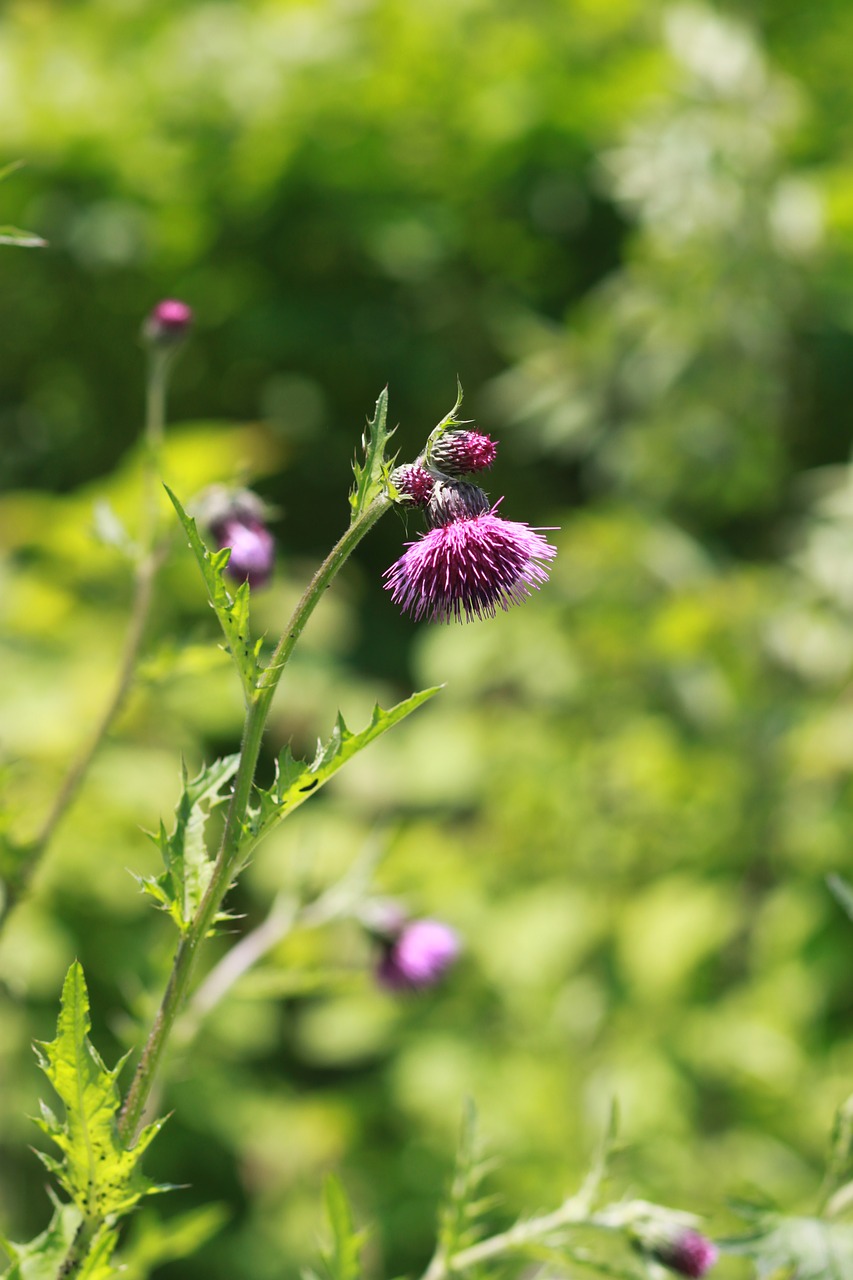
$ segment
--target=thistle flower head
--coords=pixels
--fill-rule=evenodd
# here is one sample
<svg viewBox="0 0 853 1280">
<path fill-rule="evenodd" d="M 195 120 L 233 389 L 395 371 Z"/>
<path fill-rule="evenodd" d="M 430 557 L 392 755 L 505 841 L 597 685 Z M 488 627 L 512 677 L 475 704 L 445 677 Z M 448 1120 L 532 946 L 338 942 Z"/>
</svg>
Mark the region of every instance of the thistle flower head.
<svg viewBox="0 0 853 1280">
<path fill-rule="evenodd" d="M 702 1278 L 717 1261 L 718 1251 L 712 1242 L 700 1233 L 692 1229 L 684 1229 L 670 1239 L 660 1243 L 651 1250 L 651 1254 L 657 1261 L 677 1274 L 687 1277 Z"/>
<path fill-rule="evenodd" d="M 428 461 L 450 477 L 460 477 L 470 473 L 486 469 L 492 465 L 497 451 L 496 443 L 488 436 L 472 430 L 460 429 L 450 429 L 442 432 L 428 448 Z"/>
<path fill-rule="evenodd" d="M 264 587 L 272 574 L 275 551 L 275 540 L 266 525 L 266 509 L 260 498 L 248 489 L 234 493 L 222 487 L 215 487 L 209 490 L 199 505 L 199 516 L 208 527 L 218 549 L 231 548 L 231 555 L 225 571 L 233 580 L 240 582 L 248 581 L 251 588 Z"/>
<path fill-rule="evenodd" d="M 497 609 L 507 610 L 511 605 L 520 603 L 548 578 L 546 563 L 555 556 L 556 550 L 540 533 L 524 523 L 503 520 L 494 508 L 472 517 L 456 519 L 432 529 L 408 547 L 401 558 L 385 572 L 386 586 L 395 602 L 417 619 L 445 622 L 495 616 Z"/>
<path fill-rule="evenodd" d="M 456 933 L 443 922 L 430 919 L 407 921 L 382 942 L 382 953 L 376 968 L 376 977 L 379 984 L 389 990 L 424 990 L 435 985 L 458 957 L 460 946 Z"/>
<path fill-rule="evenodd" d="M 158 303 L 149 314 L 143 326 L 143 336 L 146 342 L 153 347 L 167 347 L 176 345 L 185 337 L 192 323 L 193 315 L 191 308 L 184 302 L 174 299 L 166 299 Z"/>
<path fill-rule="evenodd" d="M 392 484 L 402 498 L 412 505 L 419 507 L 426 506 L 432 496 L 436 478 L 424 467 L 418 462 L 399 467 L 392 472 L 390 478 Z"/>
</svg>

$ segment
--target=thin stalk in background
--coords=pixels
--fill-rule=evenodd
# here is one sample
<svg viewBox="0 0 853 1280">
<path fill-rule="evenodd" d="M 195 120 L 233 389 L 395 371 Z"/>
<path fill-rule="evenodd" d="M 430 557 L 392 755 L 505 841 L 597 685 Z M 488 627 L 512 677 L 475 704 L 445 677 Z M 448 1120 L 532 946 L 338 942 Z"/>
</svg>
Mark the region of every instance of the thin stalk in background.
<svg viewBox="0 0 853 1280">
<path fill-rule="evenodd" d="M 169 373 L 177 350 L 173 336 L 168 345 L 158 345 L 149 320 L 144 441 L 143 483 L 140 532 L 137 544 L 131 612 L 113 690 L 84 747 L 67 770 L 51 807 L 35 835 L 25 846 L 21 861 L 6 883 L 6 910 L 0 928 L 14 905 L 24 896 L 40 863 L 57 831 L 76 799 L 93 761 L 113 724 L 123 709 L 134 680 L 152 600 L 154 583 L 166 550 L 158 542 L 160 523 L 160 485 Z"/>
</svg>

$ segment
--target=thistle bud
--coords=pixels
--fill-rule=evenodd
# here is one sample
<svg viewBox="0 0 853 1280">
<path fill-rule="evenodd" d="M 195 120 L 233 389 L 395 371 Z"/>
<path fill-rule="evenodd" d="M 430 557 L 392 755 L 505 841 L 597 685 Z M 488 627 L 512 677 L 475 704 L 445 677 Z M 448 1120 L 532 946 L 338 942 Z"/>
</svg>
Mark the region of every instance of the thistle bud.
<svg viewBox="0 0 853 1280">
<path fill-rule="evenodd" d="M 231 556 L 225 571 L 234 581 L 247 582 L 253 589 L 266 586 L 271 576 L 275 553 L 274 538 L 266 526 L 266 507 L 257 495 L 246 489 L 235 493 L 222 488 L 214 488 L 207 493 L 199 506 L 199 516 L 209 529 L 218 549 L 231 548 Z"/>
<path fill-rule="evenodd" d="M 423 919 L 404 922 L 392 934 L 381 941 L 381 955 L 375 971 L 377 982 L 389 991 L 409 990 L 422 991 L 434 986 L 457 959 L 460 947 L 457 935 L 449 926 L 438 920 Z"/>
<path fill-rule="evenodd" d="M 449 476 L 458 477 L 486 469 L 492 465 L 497 452 L 496 443 L 488 436 L 472 430 L 446 430 L 441 433 L 430 447 L 428 453 L 428 462 Z"/>
<path fill-rule="evenodd" d="M 685 1229 L 668 1240 L 660 1243 L 651 1249 L 651 1256 L 661 1264 L 679 1275 L 694 1278 L 703 1278 L 718 1259 L 718 1251 L 712 1242 L 695 1230 Z"/>
<path fill-rule="evenodd" d="M 143 326 L 143 338 L 150 346 L 163 348 L 174 346 L 181 342 L 187 334 L 192 324 L 193 316 L 191 308 L 184 302 L 173 299 L 167 299 L 158 303 L 149 314 Z"/>
<path fill-rule="evenodd" d="M 472 519 L 487 512 L 490 508 L 489 499 L 483 490 L 471 483 L 448 481 L 436 481 L 427 508 L 427 521 L 431 529 L 445 526 L 460 520 Z"/>
<path fill-rule="evenodd" d="M 402 466 L 394 470 L 390 477 L 391 483 L 397 491 L 401 499 L 414 506 L 421 507 L 426 506 L 432 495 L 435 484 L 435 477 L 419 463 L 413 463 Z"/>
</svg>

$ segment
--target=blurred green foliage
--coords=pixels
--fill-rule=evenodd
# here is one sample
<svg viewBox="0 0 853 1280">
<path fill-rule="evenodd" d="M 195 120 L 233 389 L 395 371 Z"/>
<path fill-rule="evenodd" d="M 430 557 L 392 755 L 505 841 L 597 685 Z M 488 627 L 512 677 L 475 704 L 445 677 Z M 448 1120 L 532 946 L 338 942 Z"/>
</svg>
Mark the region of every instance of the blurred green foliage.
<svg viewBox="0 0 853 1280">
<path fill-rule="evenodd" d="M 258 630 L 276 633 L 318 557 L 346 524 L 347 468 L 364 420 L 386 381 L 403 457 L 414 455 L 463 380 L 466 410 L 502 441 L 491 487 L 509 517 L 561 528 L 552 583 L 525 608 L 468 628 L 416 628 L 395 615 L 379 580 L 406 535 L 393 516 L 382 524 L 317 612 L 278 698 L 266 766 L 285 741 L 308 753 L 340 708 L 355 725 L 416 687 L 448 681 L 447 691 L 364 757 L 260 851 L 233 903 L 243 930 L 262 919 L 277 891 L 328 885 L 372 841 L 384 849 L 379 888 L 452 923 L 466 939 L 466 959 L 442 993 L 412 1002 L 374 991 L 367 942 L 352 925 L 300 933 L 283 942 L 174 1055 L 159 1109 L 175 1113 L 150 1154 L 150 1176 L 189 1186 L 155 1211 L 176 1216 L 171 1241 L 157 1246 L 148 1209 L 134 1222 L 127 1263 L 140 1277 L 204 1235 L 201 1205 L 227 1204 L 228 1224 L 182 1275 L 274 1277 L 314 1256 L 324 1172 L 338 1169 L 372 1231 L 367 1259 L 393 1275 L 424 1263 L 465 1097 L 476 1097 L 508 1211 L 552 1204 L 577 1179 L 615 1096 L 629 1146 L 622 1169 L 647 1195 L 724 1216 L 724 1194 L 753 1190 L 810 1213 L 833 1113 L 853 1081 L 850 984 L 853 933 L 823 880 L 849 871 L 853 832 L 853 482 L 848 471 L 853 354 L 849 50 L 853 11 L 841 3 L 718 6 L 590 0 L 315 0 L 10 0 L 0 16 L 0 100 L 6 156 L 28 164 L 0 187 L 1 219 L 47 237 L 48 250 L 1 252 L 0 718 L 8 829 L 30 835 L 106 697 L 131 595 L 127 561 L 94 535 L 105 500 L 133 532 L 140 485 L 141 319 L 159 296 L 184 297 L 197 311 L 197 332 L 177 366 L 165 478 L 186 501 L 207 484 L 247 476 L 282 511 L 277 582 L 254 602 Z M 95 1042 L 106 1060 L 138 1043 L 168 968 L 171 932 L 127 875 L 158 870 L 148 831 L 175 805 L 181 769 L 237 747 L 242 703 L 189 555 L 178 537 L 162 577 L 139 682 L 35 884 L 0 939 L 0 1227 L 18 1240 L 43 1228 L 50 1212 L 31 1144 L 39 1083 L 28 1045 L 51 1034 L 63 973 L 78 955 L 91 985 Z"/>
</svg>

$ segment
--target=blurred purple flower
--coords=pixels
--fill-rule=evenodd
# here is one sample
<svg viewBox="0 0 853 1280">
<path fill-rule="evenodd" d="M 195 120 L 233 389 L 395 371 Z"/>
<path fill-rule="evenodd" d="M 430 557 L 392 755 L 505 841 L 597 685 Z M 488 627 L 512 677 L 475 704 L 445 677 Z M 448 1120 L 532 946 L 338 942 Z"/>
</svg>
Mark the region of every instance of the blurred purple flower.
<svg viewBox="0 0 853 1280">
<path fill-rule="evenodd" d="M 486 469 L 492 465 L 497 452 L 496 443 L 488 436 L 472 430 L 447 430 L 442 433 L 428 451 L 428 461 L 450 477 L 464 476 L 469 473 Z"/>
<path fill-rule="evenodd" d="M 275 543 L 272 535 L 258 516 L 243 510 L 236 510 L 212 526 L 211 530 L 220 550 L 228 546 L 231 550 L 231 556 L 225 571 L 232 579 L 241 582 L 248 581 L 251 588 L 259 588 L 266 585 L 272 573 L 275 551 Z"/>
<path fill-rule="evenodd" d="M 652 1256 L 664 1266 L 680 1275 L 693 1278 L 702 1278 L 718 1260 L 718 1250 L 712 1242 L 695 1230 L 684 1229 L 669 1240 L 659 1244 L 652 1251 Z"/>
<path fill-rule="evenodd" d="M 152 346 L 167 346 L 177 344 L 187 333 L 193 322 L 193 312 L 187 304 L 175 299 L 166 299 L 158 303 L 148 315 L 143 328 L 143 336 Z"/>
<path fill-rule="evenodd" d="M 408 990 L 423 990 L 435 985 L 458 957 L 460 946 L 457 936 L 449 926 L 437 920 L 424 919 L 405 922 L 395 934 L 382 941 L 382 954 L 376 969 L 376 976 L 379 984 L 391 991 Z"/>
<path fill-rule="evenodd" d="M 385 572 L 386 586 L 395 602 L 417 619 L 445 622 L 495 616 L 498 607 L 504 610 L 528 597 L 549 575 L 545 564 L 556 555 L 556 549 L 538 532 L 525 523 L 507 521 L 496 515 L 493 509 L 470 518 L 455 519 L 431 530 L 410 545 L 401 558 Z"/>
</svg>

